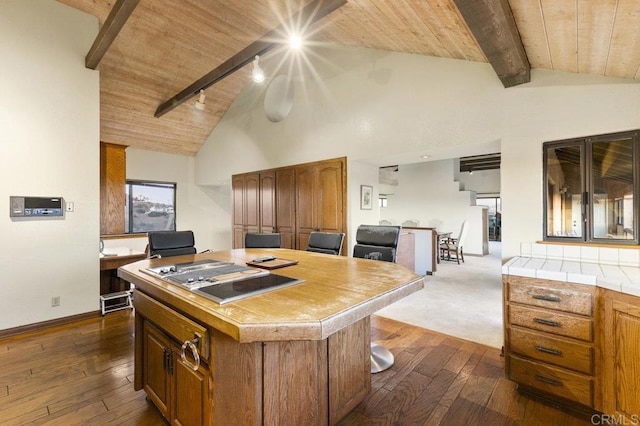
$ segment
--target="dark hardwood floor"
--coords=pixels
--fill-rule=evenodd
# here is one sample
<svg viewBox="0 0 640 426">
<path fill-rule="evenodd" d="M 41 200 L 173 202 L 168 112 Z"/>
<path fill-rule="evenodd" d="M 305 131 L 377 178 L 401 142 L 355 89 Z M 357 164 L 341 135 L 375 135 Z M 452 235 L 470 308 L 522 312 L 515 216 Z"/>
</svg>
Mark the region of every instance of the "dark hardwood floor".
<svg viewBox="0 0 640 426">
<path fill-rule="evenodd" d="M 54 425 L 162 425 L 162 419 L 145 397 L 144 391 L 133 391 L 133 312 L 124 310 L 62 326 L 0 339 L 0 425 L 41 424 Z M 379 340 L 395 354 L 397 363 L 389 370 L 372 376 L 372 393 L 342 421 L 341 425 L 587 425 L 592 423 L 518 395 L 514 384 L 503 377 L 503 361 L 498 350 L 380 317 L 373 317 L 373 338 Z"/>
</svg>

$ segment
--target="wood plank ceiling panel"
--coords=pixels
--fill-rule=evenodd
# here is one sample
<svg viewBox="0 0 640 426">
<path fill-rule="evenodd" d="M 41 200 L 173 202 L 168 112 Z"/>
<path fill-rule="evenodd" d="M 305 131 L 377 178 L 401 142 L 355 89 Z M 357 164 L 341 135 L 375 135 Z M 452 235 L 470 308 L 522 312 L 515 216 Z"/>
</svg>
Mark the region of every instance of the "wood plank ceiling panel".
<svg viewBox="0 0 640 426">
<path fill-rule="evenodd" d="M 544 18 L 541 5 L 539 0 L 509 0 L 510 5 L 529 61 L 532 68 L 552 69 L 552 65 Z"/>
<path fill-rule="evenodd" d="M 605 74 L 609 76 L 640 79 L 640 1 L 636 0 L 619 0 L 615 17 L 615 23 L 612 34 L 609 55 Z"/>
<path fill-rule="evenodd" d="M 545 22 L 545 25 L 553 69 L 560 71 L 571 72 L 577 72 L 577 13 L 576 0 L 541 0 L 542 10 Z"/>
<path fill-rule="evenodd" d="M 618 0 L 607 0 L 595 2 L 592 0 L 578 0 L 578 21 L 577 25 L 578 31 L 578 72 L 599 75 L 605 75 L 608 56 Z"/>
</svg>

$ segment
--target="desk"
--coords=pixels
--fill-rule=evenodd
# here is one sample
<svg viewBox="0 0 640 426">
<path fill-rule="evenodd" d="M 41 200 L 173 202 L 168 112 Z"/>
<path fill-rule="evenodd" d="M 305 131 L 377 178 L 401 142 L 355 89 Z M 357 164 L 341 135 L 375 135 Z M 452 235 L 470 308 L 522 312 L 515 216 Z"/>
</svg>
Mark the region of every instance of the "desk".
<svg viewBox="0 0 640 426">
<path fill-rule="evenodd" d="M 189 388 L 189 398 L 179 398 L 171 404 L 181 404 L 174 412 L 190 413 L 188 405 L 195 400 L 199 417 L 193 424 L 298 424 L 323 426 L 335 424 L 364 399 L 371 389 L 370 344 L 370 314 L 424 287 L 423 277 L 395 263 L 284 249 L 236 249 L 234 250 L 145 260 L 119 267 L 119 276 L 135 285 L 134 302 L 136 314 L 134 388 L 153 393 L 153 384 L 163 377 L 167 350 L 180 352 L 180 344 L 199 335 L 201 364 L 196 376 L 201 386 Z M 242 266 L 255 257 L 270 256 L 299 261 L 296 265 L 278 269 L 276 273 L 303 280 L 304 282 L 221 305 L 180 286 L 144 273 L 145 268 L 210 259 L 229 261 Z M 179 354 L 174 358 L 178 364 L 181 358 Z M 162 347 L 155 342 L 166 342 Z"/>
<path fill-rule="evenodd" d="M 121 266 L 146 258 L 147 254 L 143 252 L 131 249 L 127 247 L 114 247 L 105 249 L 100 255 L 100 295 L 127 290 L 128 290 L 128 284 L 117 277 L 117 269 Z"/>
</svg>

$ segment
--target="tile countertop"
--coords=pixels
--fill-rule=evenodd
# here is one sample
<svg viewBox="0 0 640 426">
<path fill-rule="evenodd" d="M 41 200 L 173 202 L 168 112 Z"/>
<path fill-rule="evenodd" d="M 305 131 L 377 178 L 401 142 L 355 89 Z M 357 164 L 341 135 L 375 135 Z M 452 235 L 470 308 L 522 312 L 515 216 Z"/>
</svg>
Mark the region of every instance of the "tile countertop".
<svg viewBox="0 0 640 426">
<path fill-rule="evenodd" d="M 624 266 L 598 262 L 579 260 L 554 259 L 525 256 L 519 256 L 511 259 L 502 266 L 502 274 L 559 281 L 597 286 L 640 297 L 640 266 Z"/>
</svg>

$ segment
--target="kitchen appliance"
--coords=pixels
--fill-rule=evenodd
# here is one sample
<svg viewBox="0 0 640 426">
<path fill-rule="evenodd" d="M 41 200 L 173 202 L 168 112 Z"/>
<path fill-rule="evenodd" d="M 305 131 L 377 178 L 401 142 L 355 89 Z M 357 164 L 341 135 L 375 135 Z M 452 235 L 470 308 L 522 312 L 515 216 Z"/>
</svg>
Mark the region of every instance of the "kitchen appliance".
<svg viewBox="0 0 640 426">
<path fill-rule="evenodd" d="M 147 268 L 144 272 L 168 282 L 187 288 L 195 293 L 221 304 L 227 303 L 280 288 L 304 282 L 301 280 L 271 273 L 267 270 L 249 267 L 228 262 L 212 260 L 201 260 L 192 262 L 164 265 L 159 267 Z"/>
</svg>

